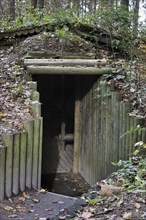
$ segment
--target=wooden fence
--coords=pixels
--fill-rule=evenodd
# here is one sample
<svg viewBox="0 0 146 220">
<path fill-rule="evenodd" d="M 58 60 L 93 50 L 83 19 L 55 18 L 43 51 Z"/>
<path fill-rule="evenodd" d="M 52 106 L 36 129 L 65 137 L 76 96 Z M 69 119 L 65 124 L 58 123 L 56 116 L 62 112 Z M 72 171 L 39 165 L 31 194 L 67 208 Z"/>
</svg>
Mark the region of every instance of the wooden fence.
<svg viewBox="0 0 146 220">
<path fill-rule="evenodd" d="M 36 90 L 36 83 L 30 81 L 29 87 L 32 92 L 31 94 L 33 118 L 29 120 L 24 121 L 25 132 L 18 133 L 12 134 L 5 134 L 2 136 L 5 146 L 6 147 L 0 147 L 0 200 L 3 200 L 5 196 L 10 197 L 13 195 L 17 195 L 21 191 L 25 191 L 26 188 L 32 188 L 39 189 L 41 182 L 41 172 L 42 150 L 42 121 L 40 109 L 39 96 L 38 92 Z"/>
<path fill-rule="evenodd" d="M 80 141 L 79 164 L 79 171 L 81 174 L 89 184 L 94 184 L 98 181 L 107 177 L 111 173 L 116 169 L 110 162 L 116 162 L 120 159 L 124 160 L 128 159 L 131 154 L 134 150 L 134 144 L 139 141 L 142 141 L 146 143 L 146 128 L 138 129 L 137 128 L 138 125 L 143 126 L 144 119 L 131 116 L 128 114 L 131 109 L 131 105 L 127 102 L 122 101 L 122 98 L 120 94 L 114 90 L 113 85 L 105 83 L 105 79 L 101 77 L 88 92 L 81 101 L 81 132 Z"/>
<path fill-rule="evenodd" d="M 115 92 L 113 84 L 105 83 L 103 76 L 89 87 L 88 80 L 82 81 L 80 100 L 77 93 L 76 106 L 79 106 L 80 110 L 80 120 L 75 119 L 75 127 L 77 127 L 79 133 L 77 137 L 80 141 L 78 150 L 74 145 L 74 153 L 78 154 L 79 161 L 77 161 L 77 167 L 73 167 L 76 173 L 77 169 L 89 184 L 93 184 L 102 179 L 106 178 L 114 169 L 111 162 L 116 162 L 120 159 L 124 160 L 128 159 L 134 149 L 134 144 L 139 141 L 146 142 L 146 128 L 137 129 L 138 124 L 143 128 L 144 119 L 133 117 L 128 114 L 131 109 L 131 105 L 127 102 L 123 102 L 121 95 L 117 92 Z M 31 188 L 40 189 L 41 180 L 42 143 L 42 126 L 41 109 L 41 105 L 39 101 L 39 94 L 36 90 L 36 82 L 30 82 L 29 87 L 31 91 L 32 106 L 33 118 L 28 120 L 24 121 L 25 132 L 7 135 L 3 135 L 3 140 L 6 146 L 0 148 L 0 200 L 2 200 L 5 196 L 10 197 L 19 193 L 19 191 L 23 191 L 27 188 Z M 74 140 L 75 144 L 79 141 Z M 77 114 L 79 112 L 75 112 L 75 116 Z"/>
</svg>

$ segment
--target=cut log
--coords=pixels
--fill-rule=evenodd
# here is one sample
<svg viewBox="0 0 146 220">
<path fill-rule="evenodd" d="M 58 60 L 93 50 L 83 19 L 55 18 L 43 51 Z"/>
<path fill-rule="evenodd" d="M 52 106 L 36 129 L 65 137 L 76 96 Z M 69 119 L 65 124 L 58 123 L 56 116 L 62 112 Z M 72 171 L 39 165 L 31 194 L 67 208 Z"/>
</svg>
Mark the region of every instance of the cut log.
<svg viewBox="0 0 146 220">
<path fill-rule="evenodd" d="M 95 56 L 97 56 L 93 53 L 73 53 L 65 52 L 63 53 L 59 51 L 54 52 L 40 51 L 29 51 L 27 55 L 24 57 L 27 58 L 27 57 L 30 58 L 35 59 L 33 58 L 40 59 L 44 58 L 48 59 L 51 58 L 55 58 L 59 59 L 57 58 L 63 59 L 67 58 L 68 59 L 82 59 L 80 58 L 85 59 L 95 59 Z"/>
<path fill-rule="evenodd" d="M 67 75 L 97 75 L 110 74 L 112 73 L 112 69 L 104 68 L 100 69 L 102 68 L 88 67 L 63 67 L 41 66 L 28 66 L 27 69 L 29 73 L 33 75 L 34 74 L 48 74 L 56 75 L 60 74 Z"/>
<path fill-rule="evenodd" d="M 55 66 L 86 66 L 90 67 L 91 66 L 95 66 L 99 64 L 99 61 L 94 59 L 94 60 L 78 59 L 25 59 L 24 62 L 24 66 L 26 67 L 30 65 L 48 66 L 50 65 Z"/>
</svg>

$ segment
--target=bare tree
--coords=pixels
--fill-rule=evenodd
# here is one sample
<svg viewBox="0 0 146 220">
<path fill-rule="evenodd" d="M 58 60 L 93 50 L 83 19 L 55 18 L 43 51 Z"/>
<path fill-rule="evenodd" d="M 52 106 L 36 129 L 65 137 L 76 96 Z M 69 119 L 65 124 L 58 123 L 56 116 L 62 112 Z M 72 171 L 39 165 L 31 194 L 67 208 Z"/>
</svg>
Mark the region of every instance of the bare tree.
<svg viewBox="0 0 146 220">
<path fill-rule="evenodd" d="M 137 35 L 138 25 L 139 10 L 139 0 L 134 0 L 133 4 L 134 2 L 133 7 L 133 33 L 135 37 Z"/>
<path fill-rule="evenodd" d="M 9 11 L 10 19 L 13 20 L 15 19 L 15 0 L 10 0 L 9 3 Z"/>
<path fill-rule="evenodd" d="M 129 0 L 121 0 L 121 5 L 124 6 L 124 7 L 128 12 L 129 8 Z"/>
<path fill-rule="evenodd" d="M 37 0 L 31 0 L 31 6 L 34 8 L 38 7 L 37 6 Z"/>
</svg>

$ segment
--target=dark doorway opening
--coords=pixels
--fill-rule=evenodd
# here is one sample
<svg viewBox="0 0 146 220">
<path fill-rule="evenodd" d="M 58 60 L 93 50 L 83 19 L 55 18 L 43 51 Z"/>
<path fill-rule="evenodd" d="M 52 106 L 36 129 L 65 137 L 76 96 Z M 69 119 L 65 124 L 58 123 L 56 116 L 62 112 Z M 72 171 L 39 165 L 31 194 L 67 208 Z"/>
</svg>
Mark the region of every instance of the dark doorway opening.
<svg viewBox="0 0 146 220">
<path fill-rule="evenodd" d="M 89 184 L 87 184 L 80 174 L 73 174 L 74 147 L 74 115 L 75 111 L 76 91 L 76 82 L 80 76 L 80 99 L 82 100 L 84 96 L 92 87 L 94 83 L 97 79 L 97 76 L 93 76 L 55 75 L 34 75 L 32 80 L 37 81 L 38 86 L 38 90 L 40 94 L 40 100 L 42 104 L 43 128 L 43 138 L 42 161 L 42 187 L 46 188 L 50 191 L 70 196 L 78 196 L 86 192 L 89 187 Z"/>
</svg>

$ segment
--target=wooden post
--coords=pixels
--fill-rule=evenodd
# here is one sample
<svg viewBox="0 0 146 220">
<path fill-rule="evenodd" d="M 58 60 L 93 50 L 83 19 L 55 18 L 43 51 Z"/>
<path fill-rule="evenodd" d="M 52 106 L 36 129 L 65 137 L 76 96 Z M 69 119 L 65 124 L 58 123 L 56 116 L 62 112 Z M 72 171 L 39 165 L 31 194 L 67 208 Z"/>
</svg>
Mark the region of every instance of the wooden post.
<svg viewBox="0 0 146 220">
<path fill-rule="evenodd" d="M 39 154 L 38 156 L 39 152 L 39 140 L 40 136 L 39 138 L 40 128 L 40 122 L 39 118 L 35 118 L 37 119 L 34 119 L 34 137 L 33 152 L 32 167 L 32 187 L 36 189 L 37 189 L 38 185 L 38 160 Z"/>
<path fill-rule="evenodd" d="M 30 81 L 27 83 L 30 90 L 36 91 L 37 89 L 37 82 L 31 81 Z"/>
<path fill-rule="evenodd" d="M 19 159 L 20 145 L 20 133 L 16 133 L 18 134 L 14 134 L 14 142 L 13 157 L 13 192 L 16 196 L 18 194 L 19 190 L 19 163 L 20 157 Z"/>
<path fill-rule="evenodd" d="M 26 164 L 26 188 L 27 186 L 30 190 L 32 186 L 32 155 L 33 151 L 34 137 L 34 120 L 27 120 L 25 121 L 24 122 L 24 126 L 28 134 L 27 137 L 27 152 L 26 159 L 27 157 Z"/>
<path fill-rule="evenodd" d="M 145 145 L 146 143 L 146 128 L 143 128 L 142 131 L 142 140 L 144 143 Z"/>
<path fill-rule="evenodd" d="M 13 174 L 12 170 L 12 166 L 13 152 L 13 135 L 3 135 L 2 138 L 6 146 L 7 146 L 6 151 L 6 174 L 5 179 L 6 177 L 5 188 L 5 192 L 7 197 L 11 197 L 12 195 L 12 172 Z"/>
<path fill-rule="evenodd" d="M 6 147 L 0 147 L 0 200 L 1 202 L 4 198 L 5 190 L 5 159 Z"/>
<path fill-rule="evenodd" d="M 32 110 L 34 118 L 42 116 L 41 115 L 41 103 L 40 103 L 37 101 L 33 101 L 32 104 Z"/>
<path fill-rule="evenodd" d="M 61 97 L 61 103 L 62 107 L 61 116 L 61 144 L 63 149 L 65 149 L 65 131 L 66 127 L 65 118 L 65 111 L 64 113 L 65 109 L 65 99 L 64 95 L 65 97 L 65 93 L 64 89 L 65 91 L 64 85 L 65 87 L 64 79 L 65 81 L 64 76 L 62 76 L 61 87 L 61 94 L 62 92 Z"/>
<path fill-rule="evenodd" d="M 31 95 L 31 100 L 34 101 L 38 101 L 38 103 L 40 99 L 40 95 L 39 92 L 35 91 L 33 91 Z"/>
<path fill-rule="evenodd" d="M 78 173 L 79 169 L 79 155 L 80 139 L 80 117 L 81 117 L 80 113 L 81 109 L 80 96 L 80 77 L 76 77 L 75 92 L 75 105 L 74 122 L 74 154 L 73 171 L 74 173 Z"/>
<path fill-rule="evenodd" d="M 40 121 L 40 128 L 39 133 L 40 131 L 39 136 L 39 149 L 38 156 L 39 154 L 38 161 L 38 187 L 36 188 L 40 189 L 41 187 L 41 175 L 42 161 L 42 147 L 43 133 L 43 119 L 41 116 Z"/>
<path fill-rule="evenodd" d="M 26 178 L 26 154 L 27 138 L 27 134 L 28 133 L 25 132 L 21 133 L 21 137 L 20 148 L 20 190 L 23 191 L 25 190 Z"/>
</svg>

